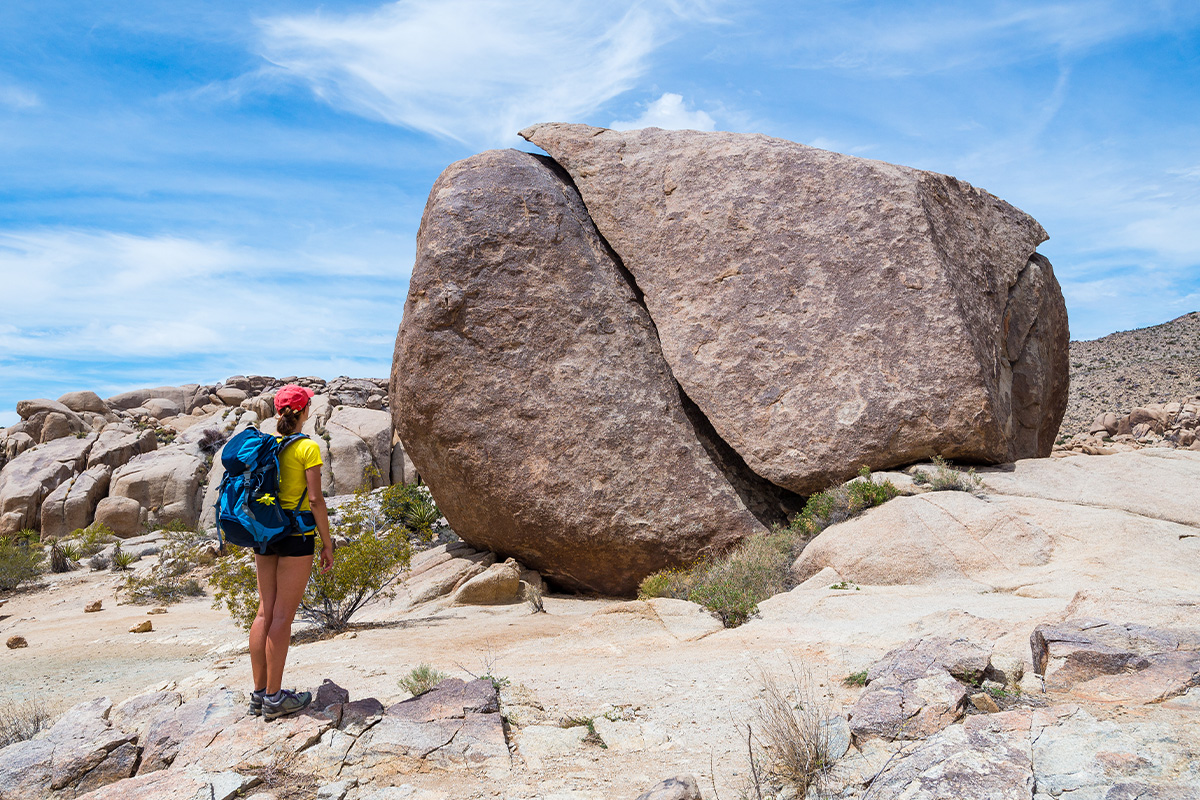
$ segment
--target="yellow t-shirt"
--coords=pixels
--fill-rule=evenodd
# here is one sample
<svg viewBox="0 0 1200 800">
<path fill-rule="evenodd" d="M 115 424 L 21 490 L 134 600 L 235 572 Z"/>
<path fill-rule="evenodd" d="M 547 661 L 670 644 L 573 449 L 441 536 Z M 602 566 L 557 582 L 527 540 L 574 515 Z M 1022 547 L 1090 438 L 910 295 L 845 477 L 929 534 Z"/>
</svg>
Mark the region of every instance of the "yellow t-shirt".
<svg viewBox="0 0 1200 800">
<path fill-rule="evenodd" d="M 321 466 L 323 462 L 318 445 L 310 438 L 296 440 L 280 453 L 279 458 L 280 471 L 279 476 L 280 491 L 279 496 L 281 506 L 285 509 L 295 509 L 307 485 L 305 471 L 314 466 Z M 311 510 L 308 497 L 306 495 L 300 509 L 306 511 Z M 283 437 L 277 437 L 277 441 L 282 441 Z"/>
</svg>

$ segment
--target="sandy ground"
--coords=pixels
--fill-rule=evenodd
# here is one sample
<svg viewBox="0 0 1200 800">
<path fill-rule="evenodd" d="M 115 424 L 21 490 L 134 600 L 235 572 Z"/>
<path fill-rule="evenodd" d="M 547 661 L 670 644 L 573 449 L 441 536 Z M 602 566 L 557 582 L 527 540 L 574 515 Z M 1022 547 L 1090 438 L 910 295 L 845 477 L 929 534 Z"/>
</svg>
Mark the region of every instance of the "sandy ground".
<svg viewBox="0 0 1200 800">
<path fill-rule="evenodd" d="M 915 635 L 1003 631 L 1006 617 L 1022 618 L 1061 611 L 1061 603 L 949 590 L 941 596 L 902 587 L 868 587 L 850 592 L 821 587 L 802 588 L 764 603 L 763 616 L 736 630 L 725 630 L 696 607 L 679 601 L 631 602 L 558 596 L 545 597 L 546 613 L 533 613 L 526 604 L 492 607 L 439 607 L 436 603 L 406 611 L 401 597 L 363 610 L 362 621 L 371 625 L 331 639 L 297 644 L 291 652 L 286 683 L 308 688 L 329 677 L 348 689 L 353 699 L 374 695 L 386 704 L 408 697 L 396 680 L 423 662 L 459 678 L 487 674 L 508 680 L 505 701 L 523 703 L 515 708 L 517 752 L 511 772 L 400 771 L 394 781 L 456 797 L 632 798 L 666 776 L 690 772 L 703 782 L 706 796 L 736 797 L 746 775 L 745 726 L 753 723 L 764 670 L 789 682 L 793 669 L 811 676 L 811 687 L 835 714 L 852 704 L 859 690 L 842 687 L 841 677 L 866 667 L 891 647 Z M 170 606 L 167 614 L 147 616 L 148 607 L 117 604 L 117 578 L 110 574 L 81 572 L 48 576 L 45 588 L 12 596 L 0 610 L 0 636 L 25 635 L 29 647 L 3 651 L 3 698 L 41 697 L 52 711 L 101 695 L 119 701 L 132 695 L 173 685 L 189 696 L 216 686 L 250 689 L 245 636 L 206 596 Z M 566 753 L 539 755 L 519 746 L 524 725 L 554 725 L 564 718 L 601 718 L 605 716 L 633 723 L 640 740 L 607 748 L 587 743 Z M 1000 620 L 992 622 L 957 610 L 967 604 Z M 1015 625 L 1014 649 L 1025 648 L 1026 625 Z M 154 632 L 133 635 L 128 628 L 151 618 Z M 84 614 L 83 606 L 100 598 L 103 611 Z"/>
<path fill-rule="evenodd" d="M 515 748 L 512 769 L 443 770 L 426 763 L 397 763 L 393 783 L 412 785 L 414 800 L 453 798 L 634 798 L 665 776 L 694 774 L 708 798 L 737 799 L 746 782 L 746 725 L 755 725 L 766 673 L 790 683 L 796 670 L 827 714 L 843 714 L 862 690 L 842 686 L 844 676 L 867 668 L 892 648 L 917 637 L 958 636 L 993 645 L 993 665 L 1024 665 L 1026 698 L 1040 690 L 1030 662 L 1029 635 L 1037 623 L 1087 617 L 1191 630 L 1195 625 L 1199 509 L 1194 490 L 1200 454 L 1146 451 L 1119 456 L 1021 462 L 1014 468 L 986 471 L 987 501 L 963 499 L 980 519 L 969 529 L 926 530 L 911 522 L 909 535 L 942 543 L 932 555 L 986 548 L 993 528 L 1019 519 L 1050 535 L 1054 558 L 961 579 L 938 578 L 923 585 L 846 585 L 824 573 L 760 604 L 760 616 L 730 631 L 697 606 L 677 600 L 625 601 L 552 595 L 545 598 L 545 613 L 533 613 L 525 603 L 492 607 L 406 606 L 404 594 L 362 610 L 360 628 L 331 639 L 298 643 L 291 651 L 285 683 L 307 689 L 328 677 L 349 690 L 352 699 L 374 696 L 387 705 L 408 696 L 396 681 L 423 662 L 456 677 L 489 674 L 508 683 L 502 694 Z M 244 634 L 206 597 L 172 605 L 168 613 L 147 618 L 147 607 L 117 604 L 115 575 L 81 572 L 47 576 L 45 588 L 10 596 L 0 608 L 0 640 L 19 633 L 29 641 L 27 649 L 0 649 L 0 699 L 42 698 L 52 711 L 102 695 L 116 700 L 172 685 L 190 697 L 218 686 L 251 689 Z M 625 723 L 608 737 L 609 748 L 589 743 L 558 749 L 537 746 L 538 725 L 555 726 L 564 718 L 591 719 L 602 729 L 608 717 Z M 904 533 L 881 523 L 906 501 L 898 500 L 845 525 L 879 548 Z M 862 755 L 841 762 L 840 769 L 874 774 Z M 153 619 L 154 632 L 133 635 L 131 625 Z M 104 611 L 84 614 L 85 604 L 103 599 Z"/>
</svg>

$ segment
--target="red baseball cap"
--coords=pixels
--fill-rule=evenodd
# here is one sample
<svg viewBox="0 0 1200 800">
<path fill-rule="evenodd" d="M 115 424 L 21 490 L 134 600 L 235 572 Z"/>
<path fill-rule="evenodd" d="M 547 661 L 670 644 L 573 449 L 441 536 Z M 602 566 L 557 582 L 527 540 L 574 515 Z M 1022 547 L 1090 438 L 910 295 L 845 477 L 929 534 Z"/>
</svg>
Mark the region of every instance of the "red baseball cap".
<svg viewBox="0 0 1200 800">
<path fill-rule="evenodd" d="M 294 384 L 288 384 L 279 389 L 276 393 L 274 399 L 274 405 L 277 411 L 285 407 L 289 407 L 301 412 L 307 406 L 314 395 L 313 390 Z"/>
</svg>

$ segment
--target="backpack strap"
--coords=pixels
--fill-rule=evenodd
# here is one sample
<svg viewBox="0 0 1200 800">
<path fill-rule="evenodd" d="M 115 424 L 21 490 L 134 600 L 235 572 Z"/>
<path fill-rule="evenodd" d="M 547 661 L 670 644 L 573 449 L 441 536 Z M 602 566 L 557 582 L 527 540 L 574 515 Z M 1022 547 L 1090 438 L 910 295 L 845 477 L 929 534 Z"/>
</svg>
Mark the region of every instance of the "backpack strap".
<svg viewBox="0 0 1200 800">
<path fill-rule="evenodd" d="M 302 511 L 302 507 L 307 497 L 307 480 L 301 495 L 297 502 L 295 508 L 285 510 L 292 522 L 294 528 L 299 529 L 297 518 Z M 285 437 L 281 443 L 277 452 L 277 457 L 288 447 L 300 439 L 309 439 L 307 435 L 302 433 L 298 433 Z M 308 536 L 311 531 L 299 531 L 300 535 Z"/>
</svg>

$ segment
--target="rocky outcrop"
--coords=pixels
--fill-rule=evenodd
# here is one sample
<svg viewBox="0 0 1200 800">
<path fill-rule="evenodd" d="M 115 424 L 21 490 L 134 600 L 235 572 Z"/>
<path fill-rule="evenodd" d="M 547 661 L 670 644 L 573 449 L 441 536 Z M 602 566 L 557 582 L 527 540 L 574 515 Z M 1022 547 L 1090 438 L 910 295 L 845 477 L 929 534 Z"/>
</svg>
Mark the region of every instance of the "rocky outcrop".
<svg viewBox="0 0 1200 800">
<path fill-rule="evenodd" d="M 1020 516 L 966 492 L 946 491 L 897 498 L 861 516 L 830 528 L 807 545 L 792 567 L 793 578 L 800 583 L 825 568 L 833 568 L 843 579 L 866 585 L 910 584 L 934 585 L 949 580 L 975 580 L 993 585 L 1006 582 L 1019 569 L 1047 564 L 1053 552 L 1053 539 L 1043 529 Z"/>
<path fill-rule="evenodd" d="M 1034 251 L 1046 234 L 1033 219 L 987 193 L 946 176 L 834 154 L 769 137 L 658 130 L 620 132 L 558 124 L 535 126 L 521 133 L 558 163 L 510 151 L 486 153 L 448 167 L 430 193 L 393 365 L 391 408 L 403 445 L 457 532 L 473 545 L 516 557 L 570 587 L 627 592 L 650 570 L 694 561 L 798 510 L 798 497 L 842 481 L 860 469 L 908 464 L 934 455 L 992 463 L 1049 454 L 1067 400 L 1066 309 L 1049 263 Z"/>
<path fill-rule="evenodd" d="M 880 736 L 890 739 L 920 739 L 931 735 L 962 717 L 967 703 L 967 683 L 978 685 L 990 666 L 990 649 L 964 640 L 933 639 L 913 640 L 890 652 L 867 672 L 867 688 L 850 711 L 849 727 L 854 737 Z"/>
<path fill-rule="evenodd" d="M 208 472 L 202 457 L 182 448 L 170 447 L 138 456 L 113 473 L 109 496 L 131 498 L 148 511 L 150 524 L 162 526 L 174 519 L 189 525 L 195 525 L 199 518 L 202 495 L 202 482 Z"/>
<path fill-rule="evenodd" d="M 85 466 L 88 454 L 99 436 L 93 433 L 81 438 L 71 436 L 55 440 L 27 450 L 8 463 L 0 473 L 0 534 L 12 533 L 25 528 L 37 528 L 42 503 L 57 487 L 79 473 Z"/>
<path fill-rule="evenodd" d="M 1059 451 L 1072 451 L 1089 455 L 1107 455 L 1150 447 L 1155 448 L 1188 449 L 1200 451 L 1200 396 L 1192 395 L 1179 400 L 1165 403 L 1151 403 L 1136 407 L 1126 414 L 1109 411 L 1098 414 L 1086 432 L 1063 439 L 1055 448 Z"/>
<path fill-rule="evenodd" d="M 1183 694 L 1200 683 L 1200 634 L 1190 630 L 1163 630 L 1140 624 L 1119 624 L 1101 620 L 1071 620 L 1055 625 L 1039 625 L 1030 637 L 1034 671 L 1045 678 L 1047 690 L 1069 691 L 1074 697 L 1127 704 L 1157 703 Z"/>
<path fill-rule="evenodd" d="M 1047 236 L 1036 221 L 996 197 L 948 176 L 832 153 L 765 136 L 650 129 L 618 132 L 575 125 L 533 125 L 521 135 L 548 152 L 575 180 L 593 221 L 638 283 L 673 374 L 719 434 L 755 472 L 795 492 L 809 493 L 850 477 L 861 463 L 877 468 L 914 462 L 935 453 L 951 458 L 998 462 L 1049 454 L 1067 401 L 1067 322 L 1064 302 L 1048 262 L 1034 251 Z"/>
<path fill-rule="evenodd" d="M 153 431 L 149 430 L 138 431 L 132 425 L 120 424 L 107 427 L 100 434 L 95 444 L 89 452 L 88 467 L 104 465 L 114 469 L 121 467 L 136 455 L 140 455 L 157 449 L 158 443 Z"/>
<path fill-rule="evenodd" d="M 126 392 L 107 398 L 106 402 L 109 407 L 116 410 L 128 410 L 143 406 L 147 401 L 153 398 L 161 398 L 169 401 L 186 413 L 190 413 L 197 404 L 207 399 L 207 391 L 201 391 L 202 387 L 197 384 L 190 384 L 178 387 L 167 386 L 134 390 Z"/>
<path fill-rule="evenodd" d="M 722 548 L 763 526 L 705 447 L 660 351 L 654 326 L 626 274 L 595 230 L 575 188 L 550 162 L 527 154 L 505 151 L 482 154 L 450 166 L 434 186 L 419 235 L 418 258 L 396 347 L 391 388 L 392 415 L 405 448 L 454 529 L 473 546 L 511 555 L 564 585 L 609 593 L 631 593 L 644 574 Z"/>
<path fill-rule="evenodd" d="M 347 406 L 334 408 L 324 427 L 325 436 L 320 439 L 326 445 L 324 454 L 328 468 L 328 479 L 322 484 L 333 494 L 349 494 L 361 487 L 374 488 L 390 485 L 392 425 L 390 415 L 385 411 Z"/>
<path fill-rule="evenodd" d="M 50 494 L 42 505 L 40 515 L 40 532 L 43 537 L 63 538 L 77 529 L 86 527 L 92 522 L 98 502 L 107 495 L 112 468 L 102 464 L 87 469 L 78 475 L 61 484 Z"/>
<path fill-rule="evenodd" d="M 130 776 L 136 763 L 137 749 L 129 744 L 137 737 L 112 725 L 108 719 L 113 704 L 106 697 L 73 707 L 61 717 L 44 737 L 16 743 L 0 751 L 0 795 L 9 800 L 40 800 L 66 790 L 61 796 L 75 796 L 73 790 L 85 792 Z"/>
</svg>

